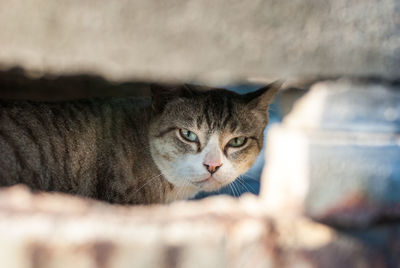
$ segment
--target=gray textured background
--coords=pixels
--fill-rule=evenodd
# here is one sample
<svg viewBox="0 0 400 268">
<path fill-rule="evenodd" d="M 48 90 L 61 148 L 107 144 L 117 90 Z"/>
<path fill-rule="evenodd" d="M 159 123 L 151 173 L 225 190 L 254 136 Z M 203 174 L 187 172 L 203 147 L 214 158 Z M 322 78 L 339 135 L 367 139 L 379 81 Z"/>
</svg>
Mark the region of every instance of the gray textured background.
<svg viewBox="0 0 400 268">
<path fill-rule="evenodd" d="M 112 1 L 104 0 L 60 1 L 40 0 L 0 0 L 0 69 L 6 70 L 14 66 L 23 66 L 34 76 L 42 73 L 65 74 L 85 73 L 101 75 L 112 80 L 121 80 L 194 81 L 219 84 L 252 78 L 267 80 L 282 77 L 347 76 L 375 76 L 392 79 L 400 76 L 400 0 L 300 0 L 282 1 L 278 0 L 226 1 L 204 0 L 172 0 L 166 1 L 146 0 L 122 0 Z"/>
</svg>

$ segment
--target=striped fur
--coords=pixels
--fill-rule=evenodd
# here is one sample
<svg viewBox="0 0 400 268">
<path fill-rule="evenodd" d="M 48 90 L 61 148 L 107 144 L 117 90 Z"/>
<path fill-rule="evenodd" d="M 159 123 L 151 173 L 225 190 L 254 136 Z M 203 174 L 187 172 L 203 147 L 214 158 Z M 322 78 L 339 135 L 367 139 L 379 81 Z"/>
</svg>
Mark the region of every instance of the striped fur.
<svg viewBox="0 0 400 268">
<path fill-rule="evenodd" d="M 156 161 L 161 157 L 150 150 L 154 140 L 162 140 L 179 148 L 173 152 L 184 155 L 200 153 L 200 151 L 192 152 L 190 148 L 178 150 L 186 146 L 177 143 L 177 139 L 169 139 L 178 125 L 185 126 L 196 124 L 208 127 L 208 133 L 227 131 L 235 131 L 239 128 L 251 130 L 255 148 L 244 153 L 256 156 L 262 144 L 262 130 L 267 122 L 266 103 L 262 114 L 255 112 L 260 106 L 259 95 L 251 98 L 220 90 L 214 90 L 203 92 L 193 89 L 187 90 L 187 85 L 167 95 L 155 94 L 152 104 L 150 99 L 118 98 L 98 99 L 51 103 L 23 101 L 0 101 L 0 185 L 5 186 L 23 183 L 35 190 L 64 192 L 102 200 L 114 203 L 139 204 L 162 203 L 189 197 L 201 190 L 196 188 L 180 189 L 162 170 Z M 237 153 L 233 157 L 240 161 L 244 157 Z M 245 162 L 245 170 L 252 163 Z"/>
</svg>

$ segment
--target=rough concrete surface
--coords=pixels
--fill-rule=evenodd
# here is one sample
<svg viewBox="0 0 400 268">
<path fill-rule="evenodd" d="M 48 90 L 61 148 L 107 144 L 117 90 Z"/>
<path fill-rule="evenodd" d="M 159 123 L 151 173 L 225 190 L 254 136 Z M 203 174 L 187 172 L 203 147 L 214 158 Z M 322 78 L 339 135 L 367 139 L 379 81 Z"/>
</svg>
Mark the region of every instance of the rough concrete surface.
<svg viewBox="0 0 400 268">
<path fill-rule="evenodd" d="M 101 75 L 112 80 L 198 81 L 212 83 L 224 83 L 253 78 L 262 79 L 296 77 L 335 76 L 376 76 L 398 80 L 400 71 L 400 2 L 396 0 L 327 0 L 295 0 L 291 1 L 269 0 L 242 1 L 186 0 L 159 1 L 155 0 L 139 1 L 120 0 L 116 1 L 98 0 L 66 1 L 34 0 L 0 0 L 0 65 L 3 70 L 16 66 L 26 68 L 34 77 L 42 73 L 63 74 L 87 73 Z"/>
<path fill-rule="evenodd" d="M 284 120 L 283 124 L 273 127 L 269 133 L 266 158 L 269 159 L 263 177 L 262 194 L 269 209 L 278 213 L 282 211 L 304 214 L 314 219 L 339 226 L 352 227 L 368 226 L 380 222 L 400 220 L 400 93 L 399 88 L 380 83 L 363 83 L 347 80 L 317 83 L 303 98 L 296 103 L 292 111 Z"/>
<path fill-rule="evenodd" d="M 378 227 L 359 231 L 339 231 L 303 218 L 269 218 L 258 199 L 248 196 L 239 200 L 226 197 L 217 197 L 201 201 L 176 203 L 169 206 L 135 207 L 112 206 L 102 203 L 59 194 L 31 194 L 25 187 L 17 186 L 0 190 L 0 267 L 28 268 L 91 267 L 107 268 L 134 267 L 158 268 L 179 267 L 229 268 L 288 267 L 394 267 L 399 264 L 399 230 L 398 225 Z"/>
</svg>

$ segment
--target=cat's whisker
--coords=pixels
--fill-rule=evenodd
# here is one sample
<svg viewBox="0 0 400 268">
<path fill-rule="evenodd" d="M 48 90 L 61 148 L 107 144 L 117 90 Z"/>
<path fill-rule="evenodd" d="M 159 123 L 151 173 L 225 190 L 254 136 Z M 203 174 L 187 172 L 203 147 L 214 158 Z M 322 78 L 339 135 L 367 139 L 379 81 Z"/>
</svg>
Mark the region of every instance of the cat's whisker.
<svg viewBox="0 0 400 268">
<path fill-rule="evenodd" d="M 232 183 L 235 184 L 237 186 L 236 182 L 237 183 L 238 183 L 243 187 L 244 187 L 246 192 L 250 192 L 250 191 L 244 183 L 240 181 L 240 178 L 238 178 Z"/>
<path fill-rule="evenodd" d="M 238 176 L 244 179 L 248 179 L 258 181 L 260 181 L 260 176 L 256 177 L 257 176 L 250 176 L 246 174 L 241 174 L 243 175 Z"/>
<path fill-rule="evenodd" d="M 185 197 L 188 190 L 187 186 L 190 185 L 186 182 L 188 181 L 185 181 L 184 186 L 182 192 L 182 197 Z"/>
<path fill-rule="evenodd" d="M 177 192 L 175 194 L 175 200 L 178 200 L 179 199 L 179 195 L 182 190 L 184 186 L 185 185 L 181 186 Z"/>
<path fill-rule="evenodd" d="M 183 185 L 180 187 L 179 188 L 175 193 L 175 198 L 173 199 L 178 200 L 179 199 L 179 195 L 183 188 L 185 184 L 185 180 L 183 180 Z"/>
<path fill-rule="evenodd" d="M 189 190 L 190 192 L 193 186 L 190 182 L 189 180 L 188 182 L 188 186 L 189 186 L 191 187 L 187 187 L 187 191 L 186 196 L 189 194 Z M 191 199 L 193 196 L 193 192 L 190 196 Z"/>
<path fill-rule="evenodd" d="M 248 186 L 252 188 L 254 190 L 254 194 L 255 193 L 259 192 L 259 187 L 255 187 L 255 189 L 252 185 L 248 184 Z M 254 181 L 252 178 L 253 181 L 257 182 L 260 187 L 260 179 L 256 179 L 258 180 L 254 179 Z M 243 180 L 242 180 L 243 182 L 245 181 Z"/>
<path fill-rule="evenodd" d="M 237 184 L 233 183 L 232 185 L 234 189 L 235 189 L 237 193 L 237 197 L 238 197 L 242 194 L 241 193 L 240 189 L 239 189 Z"/>
<path fill-rule="evenodd" d="M 189 192 L 190 187 L 189 189 L 190 183 L 188 179 L 186 182 L 186 184 L 185 191 L 183 197 L 184 195 L 186 199 L 186 196 Z"/>
<path fill-rule="evenodd" d="M 231 190 L 234 197 L 237 197 L 235 192 L 232 186 L 232 183 L 228 184 L 228 185 Z"/>
<path fill-rule="evenodd" d="M 236 188 L 239 193 L 239 195 L 243 194 L 245 192 L 252 192 L 247 186 L 245 182 L 241 180 L 240 175 L 233 183 L 236 187 Z M 241 186 L 243 187 L 241 191 L 240 185 Z"/>
<path fill-rule="evenodd" d="M 251 188 L 254 192 L 255 190 L 251 185 L 246 183 L 245 179 L 249 179 L 248 178 L 243 176 L 239 176 L 237 179 L 239 183 L 240 183 L 244 186 L 248 186 L 251 187 Z M 254 181 L 258 181 L 259 180 L 251 179 L 250 177 L 250 180 Z"/>
<path fill-rule="evenodd" d="M 158 191 L 159 189 L 159 194 L 160 200 L 163 200 L 163 195 L 162 194 L 163 186 L 165 185 L 161 184 L 160 184 L 158 188 L 159 188 Z"/>
<path fill-rule="evenodd" d="M 177 191 L 176 196 L 176 200 L 180 200 L 181 199 L 179 195 L 180 194 L 182 194 L 183 197 L 186 189 L 187 191 L 186 186 L 190 185 L 189 184 L 189 183 L 186 177 L 185 179 L 184 177 L 183 182 L 183 186 Z"/>
<path fill-rule="evenodd" d="M 141 190 L 147 185 L 151 182 L 152 182 L 158 178 L 163 174 L 161 173 L 151 178 L 144 184 L 134 192 L 134 196 L 136 194 Z"/>
<path fill-rule="evenodd" d="M 236 181 L 239 183 L 245 188 L 247 192 L 256 193 L 256 190 L 250 185 L 246 185 L 246 184 L 243 179 L 239 176 Z M 248 188 L 250 187 L 251 189 Z"/>
<path fill-rule="evenodd" d="M 233 195 L 234 196 L 235 196 L 232 189 L 230 184 L 226 185 L 228 186 Z"/>
<path fill-rule="evenodd" d="M 258 177 L 251 176 L 247 174 L 243 174 L 238 177 L 243 178 L 244 178 L 256 181 L 258 181 L 261 179 Z"/>
</svg>

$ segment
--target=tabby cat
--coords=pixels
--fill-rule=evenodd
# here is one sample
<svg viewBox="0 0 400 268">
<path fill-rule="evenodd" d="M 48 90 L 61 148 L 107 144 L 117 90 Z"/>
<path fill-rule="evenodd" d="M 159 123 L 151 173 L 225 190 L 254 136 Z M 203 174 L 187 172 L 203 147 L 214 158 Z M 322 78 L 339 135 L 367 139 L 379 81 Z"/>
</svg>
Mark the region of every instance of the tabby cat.
<svg viewBox="0 0 400 268">
<path fill-rule="evenodd" d="M 63 192 L 107 201 L 112 203 L 133 204 L 167 203 L 175 200 L 190 198 L 200 191 L 212 191 L 230 183 L 252 165 L 262 146 L 264 129 L 268 122 L 268 106 L 279 87 L 276 82 L 251 93 L 240 95 L 226 90 L 189 85 L 172 88 L 152 86 L 153 99 L 120 98 L 94 99 L 62 102 L 0 101 L 0 186 L 7 186 L 23 183 L 35 190 Z"/>
</svg>

